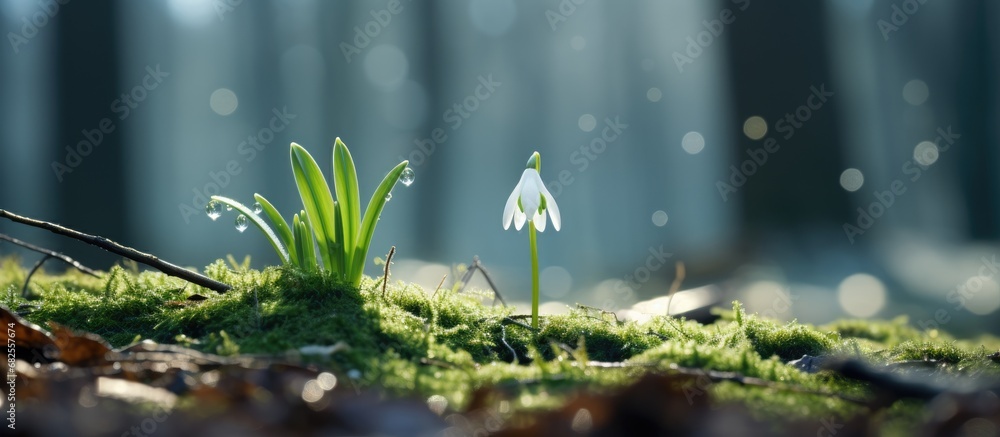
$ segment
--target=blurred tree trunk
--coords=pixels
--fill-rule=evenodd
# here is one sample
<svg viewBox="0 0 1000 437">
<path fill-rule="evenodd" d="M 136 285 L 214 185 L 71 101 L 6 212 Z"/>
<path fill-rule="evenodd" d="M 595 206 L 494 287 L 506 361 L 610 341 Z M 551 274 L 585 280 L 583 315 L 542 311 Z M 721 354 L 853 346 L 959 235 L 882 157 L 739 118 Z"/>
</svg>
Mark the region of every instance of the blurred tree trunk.
<svg viewBox="0 0 1000 437">
<path fill-rule="evenodd" d="M 999 49 L 995 40 L 991 40 L 987 23 L 990 18 L 985 2 L 958 2 L 955 6 L 956 29 L 962 29 L 958 36 L 959 46 L 964 48 L 956 57 L 958 64 L 950 69 L 957 103 L 955 119 L 961 121 L 961 126 L 955 125 L 955 133 L 962 135 L 956 142 L 957 147 L 966 150 L 960 155 L 964 158 L 960 166 L 959 179 L 968 213 L 968 227 L 971 239 L 995 239 L 999 236 L 997 203 L 998 197 L 996 168 L 998 157 L 996 147 L 997 142 L 995 122 L 998 115 L 995 106 L 990 104 L 996 95 L 995 80 L 997 72 L 992 64 Z"/>
<path fill-rule="evenodd" d="M 58 131 L 50 153 L 53 161 L 68 166 L 72 172 L 62 172 L 62 180 L 58 185 L 57 198 L 50 200 L 58 204 L 58 217 L 41 217 L 88 233 L 97 234 L 128 245 L 126 204 L 124 204 L 125 182 L 122 124 L 123 111 L 112 112 L 113 103 L 141 81 L 145 65 L 133 66 L 136 82 L 123 86 L 119 79 L 117 1 L 97 1 L 84 3 L 73 3 L 62 6 L 53 22 L 57 32 L 56 64 L 57 118 L 51 126 Z M 95 249 L 78 258 L 88 265 L 101 266 L 117 261 L 119 257 Z M 80 151 L 79 163 L 74 156 L 67 157 L 67 147 Z M 71 243 L 62 238 L 59 249 L 64 250 Z M 107 133 L 101 131 L 102 122 L 107 132 L 109 124 L 115 128 Z"/>
<path fill-rule="evenodd" d="M 728 163 L 737 166 L 751 158 L 746 149 L 761 149 L 768 138 L 776 140 L 781 149 L 768 155 L 767 159 L 736 193 L 742 198 L 746 230 L 752 236 L 770 226 L 785 228 L 814 224 L 837 230 L 852 216 L 846 192 L 839 185 L 840 174 L 845 168 L 838 130 L 836 84 L 832 83 L 825 40 L 826 24 L 823 2 L 752 2 L 741 12 L 739 3 L 721 0 L 717 10 L 732 9 L 737 19 L 724 30 L 729 49 L 729 68 L 735 104 L 733 117 L 740 122 L 733 127 L 739 140 Z M 793 125 L 786 121 L 781 132 L 776 131 L 776 123 L 806 104 L 813 91 L 823 88 L 834 93 L 819 109 L 810 110 L 811 114 L 790 135 L 786 128 Z M 742 133 L 743 121 L 754 115 L 763 116 L 769 129 L 764 139 L 753 141 Z"/>
<path fill-rule="evenodd" d="M 453 134 L 448 132 L 450 141 L 438 146 L 434 154 L 424 157 L 425 162 L 419 170 L 420 182 L 428 187 L 421 191 L 422 197 L 420 201 L 421 211 L 415 215 L 420 233 L 419 246 L 422 254 L 430 259 L 437 259 L 445 255 L 447 246 L 444 240 L 453 236 L 443 230 L 440 216 L 451 205 L 456 205 L 453 198 L 451 202 L 441 193 L 448 193 L 447 183 L 455 178 L 447 169 L 451 166 L 447 157 L 454 154 L 443 153 L 442 149 L 454 147 L 454 140 L 450 138 Z M 417 73 L 421 77 L 420 82 L 426 85 L 429 113 L 427 128 L 436 128 L 439 115 L 445 103 L 440 97 L 444 92 L 442 81 L 443 74 L 440 70 L 448 61 L 439 48 L 445 45 L 441 40 L 443 38 L 439 23 L 443 14 L 442 5 L 435 1 L 427 1 L 413 8 L 422 15 L 416 22 L 421 23 L 419 36 L 423 41 L 423 53 L 419 57 L 423 71 Z M 419 138 L 429 137 L 430 129 L 421 129 L 417 132 L 429 132 L 419 134 Z M 412 149 L 417 146 L 411 143 L 407 146 Z"/>
</svg>

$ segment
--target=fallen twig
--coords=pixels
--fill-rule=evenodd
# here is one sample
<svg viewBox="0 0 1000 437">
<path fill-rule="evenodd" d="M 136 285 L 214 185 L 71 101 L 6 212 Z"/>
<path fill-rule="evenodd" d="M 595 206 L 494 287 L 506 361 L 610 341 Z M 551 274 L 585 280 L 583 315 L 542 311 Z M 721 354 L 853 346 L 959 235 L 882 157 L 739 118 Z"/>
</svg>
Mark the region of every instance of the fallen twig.
<svg viewBox="0 0 1000 437">
<path fill-rule="evenodd" d="M 86 274 L 96 277 L 100 277 L 99 273 L 85 266 L 68 256 L 64 254 L 40 247 L 9 236 L 4 234 L 0 234 L 0 240 L 4 240 L 14 244 L 42 254 L 47 255 L 47 257 L 42 259 L 52 258 L 56 258 L 68 264 L 78 270 Z"/>
<path fill-rule="evenodd" d="M 215 291 L 221 294 L 229 290 L 231 286 L 159 259 L 155 256 L 122 245 L 106 238 L 87 234 L 52 223 L 29 218 L 14 214 L 0 208 L 0 216 L 15 222 L 47 230 L 54 233 L 79 240 L 152 267 L 168 275 L 180 278 Z"/>
</svg>

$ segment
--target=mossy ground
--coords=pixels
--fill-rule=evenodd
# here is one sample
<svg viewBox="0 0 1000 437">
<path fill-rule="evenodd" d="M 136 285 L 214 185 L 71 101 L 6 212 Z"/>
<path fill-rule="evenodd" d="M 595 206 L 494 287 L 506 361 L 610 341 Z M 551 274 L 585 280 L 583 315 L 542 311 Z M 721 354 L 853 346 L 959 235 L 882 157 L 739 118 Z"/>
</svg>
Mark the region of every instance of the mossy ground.
<svg viewBox="0 0 1000 437">
<path fill-rule="evenodd" d="M 365 278 L 359 290 L 336 283 L 327 277 L 279 267 L 257 271 L 219 261 L 205 268 L 206 275 L 233 285 L 232 291 L 221 295 L 162 274 L 115 267 L 98 279 L 72 271 L 57 275 L 35 274 L 26 299 L 20 293 L 26 273 L 15 258 L 0 261 L 0 303 L 14 310 L 25 304 L 38 306 L 24 317 L 42 327 L 50 320 L 102 336 L 117 348 L 141 339 L 180 344 L 208 352 L 223 354 L 258 354 L 302 361 L 329 369 L 360 387 L 378 387 L 392 394 L 443 395 L 453 409 L 461 409 L 474 389 L 486 386 L 504 386 L 507 419 L 513 412 L 553 407 L 580 390 L 600 391 L 620 386 L 653 369 L 666 370 L 670 365 L 733 372 L 823 394 L 723 382 L 707 387 L 716 402 L 743 402 L 761 419 L 779 420 L 835 417 L 846 420 L 863 408 L 830 394 L 862 398 L 869 394 L 868 387 L 825 372 L 807 374 L 785 363 L 805 355 L 851 355 L 882 364 L 935 358 L 943 374 L 997 376 L 1000 370 L 988 357 L 1000 344 L 995 337 L 960 342 L 941 332 L 916 331 L 905 320 L 881 321 L 846 320 L 819 327 L 794 323 L 784 324 L 744 313 L 736 306 L 713 325 L 659 316 L 643 324 L 617 321 L 613 315 L 580 308 L 568 314 L 543 318 L 539 332 L 529 329 L 511 308 L 489 305 L 490 295 L 477 292 L 457 294 L 446 288 L 433 293 L 414 285 L 391 281 L 383 296 L 379 279 Z M 888 410 L 884 422 L 905 432 L 922 410 L 903 400 Z M 326 356 L 303 356 L 297 351 L 307 345 L 331 346 L 341 342 L 350 347 Z M 597 368 L 578 365 L 586 361 L 627 362 L 635 367 Z M 186 300 L 195 293 L 208 298 L 200 301 Z"/>
</svg>

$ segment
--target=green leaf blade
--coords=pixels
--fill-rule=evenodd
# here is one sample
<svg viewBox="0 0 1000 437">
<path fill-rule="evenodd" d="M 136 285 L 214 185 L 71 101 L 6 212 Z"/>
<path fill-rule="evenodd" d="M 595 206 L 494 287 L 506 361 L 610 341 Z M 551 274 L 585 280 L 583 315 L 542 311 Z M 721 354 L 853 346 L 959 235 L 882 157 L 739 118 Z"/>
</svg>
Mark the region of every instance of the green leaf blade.
<svg viewBox="0 0 1000 437">
<path fill-rule="evenodd" d="M 339 137 L 335 139 L 333 159 L 334 182 L 340 215 L 337 223 L 338 239 L 342 244 L 342 250 L 345 262 L 344 269 L 348 272 L 352 271 L 354 254 L 357 250 L 358 228 L 361 220 L 360 209 L 360 200 L 356 170 L 351 153 Z"/>
<path fill-rule="evenodd" d="M 217 201 L 230 206 L 244 215 L 262 232 L 263 232 L 281 258 L 283 263 L 291 263 L 290 256 L 287 249 L 283 244 L 280 238 L 267 224 L 264 220 L 259 217 L 251 210 L 241 203 L 233 199 L 217 195 L 211 196 L 211 200 Z"/>
<path fill-rule="evenodd" d="M 336 253 L 341 254 L 339 268 L 340 266 L 340 272 L 338 276 L 341 280 L 346 281 L 350 271 L 348 268 L 348 264 L 353 260 L 353 249 L 347 249 L 343 238 L 337 240 L 337 243 L 330 249 Z M 336 235 L 344 236 L 343 219 L 341 216 L 341 210 L 339 206 L 339 202 L 335 199 L 334 217 L 335 231 Z"/>
<path fill-rule="evenodd" d="M 319 266 L 316 262 L 316 246 L 313 242 L 312 235 L 312 225 L 309 220 L 309 216 L 305 215 L 300 226 L 302 226 L 303 244 L 302 252 L 303 254 L 306 266 L 306 270 L 319 270 Z"/>
<path fill-rule="evenodd" d="M 332 251 L 336 244 L 336 237 L 334 219 L 334 202 L 330 189 L 322 172 L 311 155 L 302 146 L 292 142 L 290 153 L 294 176 L 305 210 L 313 222 L 312 229 L 320 248 L 320 252 L 324 266 L 328 271 L 335 272 L 342 263 L 340 256 Z"/>
<path fill-rule="evenodd" d="M 314 239 L 313 241 L 311 226 L 307 214 L 302 216 L 302 218 L 299 223 L 299 236 L 302 242 L 301 247 L 301 256 L 303 260 L 304 269 L 310 271 L 314 271 L 318 269 L 318 266 L 316 257 Z"/>
<path fill-rule="evenodd" d="M 303 252 L 303 242 L 307 240 L 302 238 L 301 220 L 298 213 L 293 215 L 292 227 L 295 233 L 295 243 L 293 251 L 296 253 L 299 260 L 304 260 L 305 256 Z M 304 269 L 308 269 L 308 267 L 303 263 L 297 266 Z M 309 236 L 309 240 L 313 237 Z"/>
<path fill-rule="evenodd" d="M 285 220 L 273 205 L 265 198 L 262 195 L 255 193 L 254 198 L 261 206 L 264 213 L 272 223 L 278 236 L 286 248 L 294 248 L 295 240 L 292 231 Z M 290 260 L 293 265 L 301 267 L 295 250 L 289 250 Z"/>
<path fill-rule="evenodd" d="M 356 287 L 360 284 L 367 255 L 377 222 L 386 202 L 386 196 L 392 189 L 408 165 L 408 161 L 402 161 L 387 174 L 373 194 L 370 200 L 359 230 L 358 238 L 349 278 L 350 283 Z"/>
</svg>

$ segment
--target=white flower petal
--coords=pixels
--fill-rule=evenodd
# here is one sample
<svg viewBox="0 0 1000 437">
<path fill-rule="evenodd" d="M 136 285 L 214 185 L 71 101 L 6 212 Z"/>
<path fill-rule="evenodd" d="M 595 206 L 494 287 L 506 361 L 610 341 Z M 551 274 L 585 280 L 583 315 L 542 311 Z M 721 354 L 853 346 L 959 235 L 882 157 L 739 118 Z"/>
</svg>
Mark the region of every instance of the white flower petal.
<svg viewBox="0 0 1000 437">
<path fill-rule="evenodd" d="M 510 220 L 516 216 L 520 209 L 517 205 L 517 200 L 521 195 L 521 189 L 524 185 L 524 173 L 521 173 L 521 179 L 518 179 L 517 183 L 514 187 L 514 191 L 510 191 L 510 197 L 507 198 L 507 203 L 503 208 L 503 229 L 510 229 Z M 524 219 L 521 219 L 521 225 L 524 226 Z M 517 226 L 517 230 L 521 230 L 521 226 Z"/>
<path fill-rule="evenodd" d="M 526 215 L 522 212 L 519 209 L 515 208 L 514 217 L 514 222 L 516 230 L 521 230 L 524 225 L 526 221 Z"/>
<path fill-rule="evenodd" d="M 524 171 L 522 175 L 522 180 L 523 184 L 521 188 L 521 194 L 520 198 L 523 211 L 527 216 L 527 219 L 532 220 L 538 213 L 538 209 L 541 202 L 541 192 L 539 187 L 542 186 L 540 177 L 535 169 L 529 168 Z"/>
<path fill-rule="evenodd" d="M 518 209 L 517 202 L 521 187 L 523 183 L 523 178 L 522 178 L 512 192 L 506 203 L 503 214 L 503 226 L 505 230 L 509 228 L 512 219 Z"/>
<path fill-rule="evenodd" d="M 535 227 L 538 232 L 542 232 L 545 230 L 547 222 L 547 215 L 543 212 L 536 215 L 532 221 Z"/>
<path fill-rule="evenodd" d="M 561 225 L 561 215 L 557 205 L 553 197 L 544 185 L 542 185 L 542 194 L 545 198 L 546 202 L 546 210 L 551 214 L 552 218 L 552 223 L 555 230 L 559 232 Z"/>
</svg>

